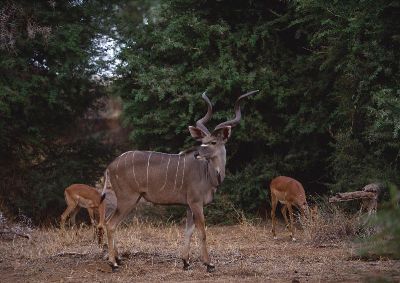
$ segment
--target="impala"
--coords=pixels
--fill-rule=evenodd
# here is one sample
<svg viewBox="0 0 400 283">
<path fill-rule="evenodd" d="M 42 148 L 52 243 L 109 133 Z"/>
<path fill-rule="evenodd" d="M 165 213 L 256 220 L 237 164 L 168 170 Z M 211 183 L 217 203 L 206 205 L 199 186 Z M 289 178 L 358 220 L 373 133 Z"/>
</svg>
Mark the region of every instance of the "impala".
<svg viewBox="0 0 400 283">
<path fill-rule="evenodd" d="M 275 239 L 277 239 L 275 229 L 276 220 L 275 217 L 275 212 L 278 201 L 283 205 L 281 209 L 286 225 L 289 226 L 290 231 L 292 240 L 295 241 L 293 230 L 293 206 L 298 207 L 305 216 L 308 212 L 308 205 L 306 199 L 304 188 L 300 182 L 292 178 L 284 176 L 280 176 L 273 179 L 270 184 L 271 200 L 271 204 L 272 208 L 271 212 L 272 224 L 272 233 Z M 289 212 L 290 224 L 289 224 L 287 216 L 287 212 Z"/>
<path fill-rule="evenodd" d="M 73 184 L 65 189 L 64 193 L 67 206 L 66 210 L 62 213 L 60 225 L 63 230 L 65 229 L 65 222 L 69 216 L 70 218 L 71 225 L 75 225 L 75 219 L 76 215 L 81 208 L 87 208 L 90 218 L 94 231 L 94 237 L 98 236 L 98 243 L 101 244 L 102 242 L 102 236 L 104 232 L 105 210 L 105 204 L 99 191 L 96 189 L 87 185 L 81 184 Z M 96 228 L 95 213 L 96 211 L 99 216 L 99 222 Z"/>
<path fill-rule="evenodd" d="M 201 249 L 201 259 L 209 273 L 216 268 L 210 261 L 206 243 L 205 219 L 203 212 L 203 206 L 210 203 L 219 186 L 223 181 L 225 177 L 226 154 L 225 145 L 231 134 L 231 128 L 237 125 L 241 119 L 240 100 L 256 92 L 252 91 L 240 96 L 235 102 L 235 118 L 219 124 L 211 133 L 204 124 L 212 117 L 212 104 L 204 92 L 202 98 L 207 102 L 208 110 L 204 117 L 197 121 L 195 126 L 189 126 L 189 132 L 194 139 L 201 142 L 200 146 L 194 149 L 184 151 L 179 154 L 171 154 L 149 151 L 128 151 L 119 156 L 107 167 L 105 175 L 106 185 L 109 181 L 117 199 L 117 209 L 107 222 L 106 226 L 108 241 L 109 260 L 114 270 L 118 266 L 117 261 L 118 257 L 117 250 L 114 240 L 114 233 L 117 226 L 134 207 L 142 197 L 151 203 L 168 205 L 175 204 L 187 206 L 187 215 L 184 246 L 182 252 L 183 266 L 185 270 L 190 266 L 189 259 L 190 240 L 195 227 L 198 229 Z"/>
</svg>

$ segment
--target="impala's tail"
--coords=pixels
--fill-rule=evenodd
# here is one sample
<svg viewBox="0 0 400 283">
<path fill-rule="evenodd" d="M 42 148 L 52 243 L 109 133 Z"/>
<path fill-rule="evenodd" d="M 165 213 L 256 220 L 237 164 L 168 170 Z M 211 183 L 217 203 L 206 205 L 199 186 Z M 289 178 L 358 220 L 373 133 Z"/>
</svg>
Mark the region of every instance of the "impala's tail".
<svg viewBox="0 0 400 283">
<path fill-rule="evenodd" d="M 104 174 L 105 176 L 104 181 L 104 185 L 103 190 L 101 195 L 101 199 L 100 202 L 102 202 L 105 198 L 106 194 L 106 190 L 110 183 L 109 178 L 109 171 L 107 168 Z"/>
</svg>

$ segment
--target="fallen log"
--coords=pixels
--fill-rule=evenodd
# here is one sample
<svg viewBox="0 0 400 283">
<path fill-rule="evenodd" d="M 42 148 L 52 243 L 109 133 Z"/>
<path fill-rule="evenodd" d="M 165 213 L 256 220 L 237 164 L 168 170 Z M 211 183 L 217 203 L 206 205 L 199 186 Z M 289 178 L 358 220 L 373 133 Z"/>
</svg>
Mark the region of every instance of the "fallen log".
<svg viewBox="0 0 400 283">
<path fill-rule="evenodd" d="M 341 202 L 348 201 L 357 200 L 361 200 L 362 204 L 360 210 L 360 214 L 363 210 L 367 210 L 368 215 L 376 213 L 377 208 L 378 198 L 383 189 L 382 185 L 377 183 L 372 183 L 374 184 L 369 184 L 364 187 L 361 191 L 348 192 L 342 193 L 338 193 L 329 199 L 329 203 Z"/>
<path fill-rule="evenodd" d="M 338 193 L 336 195 L 328 199 L 330 203 L 334 202 L 338 202 L 347 201 L 358 199 L 373 199 L 377 197 L 377 194 L 373 192 L 360 191 L 356 191 L 352 192 Z"/>
</svg>

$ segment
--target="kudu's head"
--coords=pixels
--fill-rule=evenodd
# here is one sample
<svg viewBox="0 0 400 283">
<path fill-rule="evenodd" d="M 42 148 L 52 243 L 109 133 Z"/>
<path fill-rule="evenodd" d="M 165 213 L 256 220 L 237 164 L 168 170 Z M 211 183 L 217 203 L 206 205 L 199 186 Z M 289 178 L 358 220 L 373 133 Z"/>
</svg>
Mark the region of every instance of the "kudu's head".
<svg viewBox="0 0 400 283">
<path fill-rule="evenodd" d="M 237 125 L 241 119 L 240 102 L 243 98 L 258 92 L 258 90 L 252 91 L 240 96 L 236 101 L 235 106 L 235 118 L 219 124 L 215 128 L 211 133 L 204 124 L 212 117 L 212 105 L 205 92 L 201 95 L 208 105 L 208 110 L 205 116 L 196 122 L 196 126 L 189 126 L 189 130 L 193 138 L 202 143 L 197 149 L 195 155 L 197 159 L 207 160 L 211 161 L 218 172 L 219 173 L 224 175 L 226 156 L 225 144 L 228 140 L 231 134 L 231 128 Z"/>
</svg>

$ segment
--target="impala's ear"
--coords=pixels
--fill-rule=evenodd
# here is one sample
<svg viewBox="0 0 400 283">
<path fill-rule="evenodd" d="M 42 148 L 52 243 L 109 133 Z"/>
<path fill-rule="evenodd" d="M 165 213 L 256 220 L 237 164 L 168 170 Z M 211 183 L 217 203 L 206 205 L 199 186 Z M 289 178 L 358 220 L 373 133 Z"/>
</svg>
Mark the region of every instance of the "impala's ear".
<svg viewBox="0 0 400 283">
<path fill-rule="evenodd" d="M 228 140 L 231 135 L 231 126 L 226 126 L 224 127 L 214 131 L 211 135 L 218 136 L 222 137 L 224 141 Z"/>
<path fill-rule="evenodd" d="M 189 126 L 189 130 L 192 137 L 197 140 L 200 140 L 206 136 L 207 134 L 202 131 L 202 130 L 198 128 L 193 126 Z"/>
</svg>

